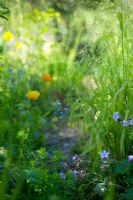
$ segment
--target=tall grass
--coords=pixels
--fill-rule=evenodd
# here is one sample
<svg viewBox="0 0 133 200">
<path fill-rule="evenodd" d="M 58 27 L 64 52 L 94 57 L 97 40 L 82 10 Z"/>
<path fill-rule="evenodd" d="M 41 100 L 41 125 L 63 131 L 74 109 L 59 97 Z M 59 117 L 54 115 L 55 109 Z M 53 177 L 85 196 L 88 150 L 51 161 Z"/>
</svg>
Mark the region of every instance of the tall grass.
<svg viewBox="0 0 133 200">
<path fill-rule="evenodd" d="M 119 112 L 123 119 L 129 119 L 132 115 L 132 72 L 133 74 L 131 59 L 132 61 L 132 41 L 131 37 L 132 33 L 132 29 L 130 25 L 132 20 L 131 14 L 127 16 L 127 12 L 120 12 L 116 14 L 116 18 L 115 22 L 119 21 L 118 22 L 119 29 L 110 31 L 105 33 L 101 39 L 100 43 L 104 47 L 104 51 L 99 62 L 98 63 L 96 59 L 97 64 L 97 68 L 94 77 L 95 83 L 96 81 L 97 88 L 91 92 L 90 102 L 93 106 L 91 112 L 88 114 L 90 115 L 89 120 L 91 121 L 90 130 L 90 138 L 89 143 L 87 149 L 91 148 L 97 149 L 97 152 L 101 150 L 101 148 L 106 148 L 111 150 L 114 157 L 118 160 L 126 156 L 128 152 L 131 147 L 132 141 L 132 129 L 123 127 L 121 122 L 117 123 L 113 121 L 113 113 L 117 111 Z"/>
<path fill-rule="evenodd" d="M 111 158 L 118 161 L 126 157 L 130 151 L 133 140 L 133 134 L 132 127 L 123 127 L 122 121 L 128 119 L 133 117 L 133 109 L 132 105 L 133 93 L 132 76 L 133 78 L 133 42 L 132 37 L 133 31 L 132 26 L 133 17 L 130 8 L 126 7 L 122 10 L 119 8 L 112 10 L 103 7 L 98 10 L 87 10 L 83 8 L 78 8 L 70 18 L 69 26 L 65 22 L 57 11 L 49 9 L 41 10 L 32 8 L 31 4 L 19 1 L 15 6 L 10 3 L 11 14 L 8 22 L 4 22 L 4 31 L 9 30 L 15 35 L 15 40 L 22 43 L 22 48 L 19 52 L 12 43 L 7 45 L 1 38 L 1 43 L 5 52 L 1 61 L 0 82 L 0 103 L 1 107 L 0 120 L 0 142 L 1 148 L 0 152 L 2 161 L 1 160 L 0 187 L 0 199 L 21 199 L 25 198 L 32 199 L 31 195 L 33 191 L 41 198 L 46 196 L 49 200 L 51 194 L 55 194 L 57 189 L 63 184 L 60 180 L 57 173 L 52 175 L 47 164 L 47 153 L 43 147 L 45 139 L 43 132 L 43 127 L 47 126 L 51 128 L 55 127 L 54 120 L 56 121 L 58 117 L 53 115 L 57 111 L 55 107 L 59 101 L 70 108 L 70 116 L 64 116 L 67 122 L 71 122 L 81 130 L 84 147 L 84 154 L 89 153 L 89 159 L 95 162 L 92 170 L 97 170 L 95 164 L 99 159 L 99 154 L 103 148 L 109 151 Z M 36 102 L 31 102 L 26 97 L 27 90 L 38 90 L 41 94 L 41 98 Z M 41 76 L 49 72 L 53 78 L 53 81 L 49 83 L 44 83 Z M 114 112 L 119 112 L 121 121 L 115 122 L 113 119 Z M 39 132 L 40 140 L 35 141 L 35 132 Z M 71 178 L 64 184 L 64 188 L 70 186 Z M 62 37 L 60 42 L 55 40 L 59 32 Z M 60 156 L 56 155 L 53 159 L 60 160 Z M 61 191 L 61 195 L 66 193 Z M 58 194 L 60 199 L 63 197 Z M 20 16 L 16 19 L 16 15 Z M 111 188 L 113 193 L 114 188 Z M 51 46 L 49 49 L 49 42 Z M 86 141 L 89 136 L 88 142 Z"/>
</svg>

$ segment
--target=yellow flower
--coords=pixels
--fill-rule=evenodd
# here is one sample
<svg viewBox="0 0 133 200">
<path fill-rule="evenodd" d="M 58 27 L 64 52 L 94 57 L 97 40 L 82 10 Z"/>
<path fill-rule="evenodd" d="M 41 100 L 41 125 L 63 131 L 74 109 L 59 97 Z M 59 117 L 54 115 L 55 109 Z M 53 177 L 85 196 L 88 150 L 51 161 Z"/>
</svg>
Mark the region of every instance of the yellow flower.
<svg viewBox="0 0 133 200">
<path fill-rule="evenodd" d="M 8 42 L 9 42 L 14 38 L 13 34 L 9 31 L 5 32 L 3 35 L 3 39 Z"/>
<path fill-rule="evenodd" d="M 30 91 L 32 90 L 28 91 L 26 96 L 27 96 L 28 99 L 33 100 L 37 100 L 40 96 L 40 92 L 36 91 Z"/>
<path fill-rule="evenodd" d="M 18 50 L 22 48 L 23 44 L 22 42 L 16 42 L 15 44 L 15 48 Z"/>
</svg>

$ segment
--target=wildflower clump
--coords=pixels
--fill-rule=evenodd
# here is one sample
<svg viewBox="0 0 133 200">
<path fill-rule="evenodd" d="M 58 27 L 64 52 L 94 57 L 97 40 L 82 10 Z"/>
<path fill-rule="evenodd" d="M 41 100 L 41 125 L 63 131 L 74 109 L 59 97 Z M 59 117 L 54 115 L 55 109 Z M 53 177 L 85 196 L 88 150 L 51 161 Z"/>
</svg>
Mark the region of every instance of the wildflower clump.
<svg viewBox="0 0 133 200">
<path fill-rule="evenodd" d="M 122 124 L 124 128 L 125 127 L 133 126 L 133 119 L 131 118 L 130 118 L 126 120 L 124 119 L 123 121 L 122 118 L 119 114 L 118 112 L 114 112 L 113 116 L 113 120 L 116 122 L 121 122 L 122 120 Z"/>
<path fill-rule="evenodd" d="M 101 168 L 104 169 L 106 169 L 108 166 L 108 161 L 110 154 L 110 153 L 105 150 L 102 150 L 101 154 L 100 152 L 100 155 L 102 162 Z"/>
<path fill-rule="evenodd" d="M 8 42 L 12 41 L 14 37 L 12 33 L 9 31 L 5 32 L 3 35 L 3 39 Z"/>
<path fill-rule="evenodd" d="M 40 96 L 40 92 L 36 91 L 30 91 L 32 90 L 28 91 L 26 95 L 28 99 L 33 100 L 37 100 Z"/>
<path fill-rule="evenodd" d="M 52 79 L 51 75 L 50 74 L 47 74 L 43 75 L 43 80 L 46 81 L 51 81 Z"/>
</svg>

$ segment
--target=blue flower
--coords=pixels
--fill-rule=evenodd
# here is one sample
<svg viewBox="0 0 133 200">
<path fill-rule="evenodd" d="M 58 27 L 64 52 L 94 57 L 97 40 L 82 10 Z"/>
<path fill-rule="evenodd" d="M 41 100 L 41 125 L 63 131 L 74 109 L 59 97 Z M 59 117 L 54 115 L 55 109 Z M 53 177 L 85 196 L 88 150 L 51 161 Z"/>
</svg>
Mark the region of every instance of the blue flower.
<svg viewBox="0 0 133 200">
<path fill-rule="evenodd" d="M 60 113 L 60 116 L 65 116 L 65 113 L 62 111 L 60 111 L 59 115 Z"/>
<path fill-rule="evenodd" d="M 128 162 L 133 162 L 133 155 L 129 155 L 128 158 Z"/>
<path fill-rule="evenodd" d="M 105 150 L 103 150 L 100 154 L 101 159 L 108 159 L 109 158 L 109 154 L 111 154 Z"/>
<path fill-rule="evenodd" d="M 118 121 L 120 118 L 119 113 L 118 112 L 114 112 L 114 113 L 113 117 L 114 121 Z"/>
<path fill-rule="evenodd" d="M 129 125 L 129 121 L 123 120 L 123 126 L 126 127 Z"/>
<path fill-rule="evenodd" d="M 133 126 L 133 119 L 130 119 L 129 121 L 129 125 Z"/>
<path fill-rule="evenodd" d="M 76 162 L 80 161 L 81 157 L 80 159 L 80 156 L 75 154 L 72 158 L 72 160 Z"/>
</svg>

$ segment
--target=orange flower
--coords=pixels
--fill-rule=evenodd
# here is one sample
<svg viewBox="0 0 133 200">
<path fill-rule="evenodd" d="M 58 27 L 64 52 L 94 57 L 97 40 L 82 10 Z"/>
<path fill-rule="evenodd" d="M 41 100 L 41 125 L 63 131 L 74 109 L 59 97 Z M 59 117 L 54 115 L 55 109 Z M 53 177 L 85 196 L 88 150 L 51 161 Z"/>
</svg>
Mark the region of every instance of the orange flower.
<svg viewBox="0 0 133 200">
<path fill-rule="evenodd" d="M 51 75 L 50 74 L 46 74 L 43 76 L 43 80 L 46 81 L 51 81 L 52 79 Z"/>
</svg>

